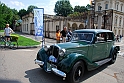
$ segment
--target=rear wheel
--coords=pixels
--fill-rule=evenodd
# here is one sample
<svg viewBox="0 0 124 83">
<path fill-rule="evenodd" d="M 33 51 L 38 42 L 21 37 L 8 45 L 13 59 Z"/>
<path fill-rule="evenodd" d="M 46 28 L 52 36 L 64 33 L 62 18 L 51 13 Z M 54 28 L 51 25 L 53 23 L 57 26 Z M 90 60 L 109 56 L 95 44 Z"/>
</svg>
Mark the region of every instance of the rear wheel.
<svg viewBox="0 0 124 83">
<path fill-rule="evenodd" d="M 81 80 L 83 76 L 84 72 L 84 63 L 82 61 L 78 61 L 73 67 L 71 71 L 72 72 L 69 72 L 68 76 L 67 74 L 67 79 L 69 82 L 70 83 L 79 83 Z"/>
<path fill-rule="evenodd" d="M 110 62 L 110 64 L 116 63 L 115 62 L 117 57 L 117 53 L 115 49 L 112 53 L 111 59 L 112 58 Z"/>
</svg>

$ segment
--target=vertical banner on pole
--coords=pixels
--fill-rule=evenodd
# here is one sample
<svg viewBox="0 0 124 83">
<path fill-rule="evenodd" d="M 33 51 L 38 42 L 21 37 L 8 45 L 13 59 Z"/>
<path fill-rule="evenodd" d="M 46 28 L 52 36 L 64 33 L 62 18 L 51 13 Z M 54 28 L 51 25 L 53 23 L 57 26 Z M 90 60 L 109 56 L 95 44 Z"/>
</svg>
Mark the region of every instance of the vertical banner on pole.
<svg viewBox="0 0 124 83">
<path fill-rule="evenodd" d="M 44 29 L 43 23 L 44 19 L 43 17 L 44 13 L 44 9 L 42 8 L 38 8 L 34 9 L 34 21 L 35 35 L 35 39 L 39 41 L 44 41 L 43 40 L 44 38 L 43 39 L 44 35 L 43 31 Z M 42 46 L 43 44 L 43 42 L 42 42 Z"/>
</svg>

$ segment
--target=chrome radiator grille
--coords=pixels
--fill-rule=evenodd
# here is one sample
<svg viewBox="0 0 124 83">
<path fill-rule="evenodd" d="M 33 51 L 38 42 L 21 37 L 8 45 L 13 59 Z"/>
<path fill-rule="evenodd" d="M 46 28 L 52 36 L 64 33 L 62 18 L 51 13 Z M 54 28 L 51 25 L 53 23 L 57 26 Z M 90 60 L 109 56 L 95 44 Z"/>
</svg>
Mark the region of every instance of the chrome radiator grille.
<svg viewBox="0 0 124 83">
<path fill-rule="evenodd" d="M 52 55 L 56 58 L 60 57 L 59 56 L 59 48 L 58 47 L 53 45 L 52 47 L 51 45 L 47 52 L 47 55 L 50 56 Z"/>
</svg>

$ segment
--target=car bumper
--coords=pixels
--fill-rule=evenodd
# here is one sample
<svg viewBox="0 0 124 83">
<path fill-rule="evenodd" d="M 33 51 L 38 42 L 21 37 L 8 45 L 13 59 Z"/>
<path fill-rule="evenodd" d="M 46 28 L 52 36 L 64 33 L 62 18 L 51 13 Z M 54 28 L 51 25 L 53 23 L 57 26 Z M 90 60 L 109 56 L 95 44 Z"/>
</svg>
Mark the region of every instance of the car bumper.
<svg viewBox="0 0 124 83">
<path fill-rule="evenodd" d="M 65 73 L 60 70 L 58 70 L 56 66 L 52 64 L 47 63 L 47 71 L 51 71 L 56 74 L 64 78 L 66 78 L 66 73 Z M 36 59 L 34 61 L 36 62 L 34 63 L 42 66 L 44 65 L 44 62 Z"/>
</svg>

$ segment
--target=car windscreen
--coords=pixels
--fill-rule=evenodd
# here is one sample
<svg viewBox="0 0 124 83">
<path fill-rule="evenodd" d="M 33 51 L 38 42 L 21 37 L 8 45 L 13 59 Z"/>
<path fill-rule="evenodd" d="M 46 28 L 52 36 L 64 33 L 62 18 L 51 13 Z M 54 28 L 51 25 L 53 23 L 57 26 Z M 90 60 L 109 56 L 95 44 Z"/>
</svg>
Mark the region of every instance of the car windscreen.
<svg viewBox="0 0 124 83">
<path fill-rule="evenodd" d="M 83 41 L 89 43 L 90 43 L 94 40 L 93 39 L 94 34 L 92 33 L 78 33 L 74 32 L 72 36 L 72 41 Z"/>
</svg>

